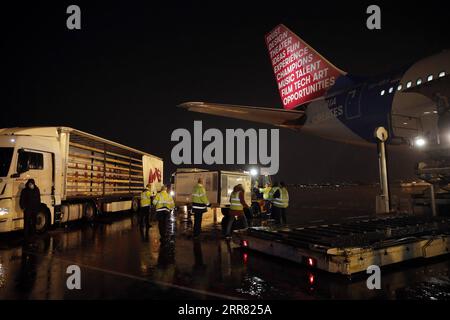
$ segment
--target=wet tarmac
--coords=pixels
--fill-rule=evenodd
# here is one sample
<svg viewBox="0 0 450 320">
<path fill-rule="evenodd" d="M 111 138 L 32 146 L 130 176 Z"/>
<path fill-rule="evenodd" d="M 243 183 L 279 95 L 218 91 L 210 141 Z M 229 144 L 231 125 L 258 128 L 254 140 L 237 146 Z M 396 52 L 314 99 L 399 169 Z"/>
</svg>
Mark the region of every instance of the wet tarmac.
<svg viewBox="0 0 450 320">
<path fill-rule="evenodd" d="M 203 232 L 199 241 L 194 241 L 191 236 L 192 224 L 186 221 L 181 214 L 172 217 L 167 232 L 171 235 L 167 241 L 160 243 L 157 223 L 153 221 L 148 233 L 138 225 L 137 218 L 127 214 L 121 214 L 101 219 L 92 225 L 79 223 L 65 228 L 58 228 L 36 238 L 32 247 L 23 246 L 21 233 L 0 236 L 0 299 L 220 299 L 430 299 L 450 299 L 450 260 L 448 256 L 426 261 L 419 261 L 393 266 L 382 270 L 381 290 L 367 290 L 365 274 L 352 279 L 311 270 L 293 263 L 234 247 L 221 238 L 220 225 L 214 225 L 211 213 L 205 217 Z M 81 290 L 69 290 L 66 285 L 67 269 L 71 265 L 78 265 L 81 270 Z M 326 216 L 318 214 L 313 218 L 323 218 Z"/>
</svg>

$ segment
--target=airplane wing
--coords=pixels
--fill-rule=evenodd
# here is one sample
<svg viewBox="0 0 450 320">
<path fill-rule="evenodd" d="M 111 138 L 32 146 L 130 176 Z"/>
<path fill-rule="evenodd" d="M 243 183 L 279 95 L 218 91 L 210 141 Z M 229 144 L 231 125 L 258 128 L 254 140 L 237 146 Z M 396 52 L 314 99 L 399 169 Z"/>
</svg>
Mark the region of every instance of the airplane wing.
<svg viewBox="0 0 450 320">
<path fill-rule="evenodd" d="M 272 108 L 255 107 L 234 105 L 199 102 L 186 102 L 179 105 L 179 107 L 183 108 L 189 111 L 203 113 L 225 117 L 250 121 L 272 125 L 296 130 L 300 129 L 303 124 L 305 116 L 303 111 Z"/>
</svg>

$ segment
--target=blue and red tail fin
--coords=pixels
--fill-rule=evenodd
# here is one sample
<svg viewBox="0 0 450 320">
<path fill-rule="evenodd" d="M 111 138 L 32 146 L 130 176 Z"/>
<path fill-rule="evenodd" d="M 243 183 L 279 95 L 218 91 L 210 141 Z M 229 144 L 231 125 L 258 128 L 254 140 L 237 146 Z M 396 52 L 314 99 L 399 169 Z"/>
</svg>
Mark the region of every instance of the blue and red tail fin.
<svg viewBox="0 0 450 320">
<path fill-rule="evenodd" d="M 335 83 L 338 77 L 345 75 L 346 73 L 335 66 L 326 59 L 299 37 L 285 26 L 280 24 L 267 34 L 265 38 L 267 47 L 271 60 L 280 95 L 284 108 L 289 110 L 323 96 Z"/>
</svg>

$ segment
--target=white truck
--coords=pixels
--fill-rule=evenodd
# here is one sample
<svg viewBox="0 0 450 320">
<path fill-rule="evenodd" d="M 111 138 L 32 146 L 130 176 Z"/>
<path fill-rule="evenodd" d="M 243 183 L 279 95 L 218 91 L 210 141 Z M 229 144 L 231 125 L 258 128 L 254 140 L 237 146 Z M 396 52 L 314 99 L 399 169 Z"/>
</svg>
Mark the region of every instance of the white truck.
<svg viewBox="0 0 450 320">
<path fill-rule="evenodd" d="M 129 210 L 137 211 L 139 207 L 140 192 L 147 183 L 152 183 L 153 192 L 160 189 L 163 179 L 163 162 L 161 158 L 134 149 L 72 128 L 62 127 L 0 128 L 0 233 L 23 229 L 23 212 L 19 206 L 20 194 L 27 180 L 33 177 L 41 193 L 41 210 L 37 215 L 36 232 L 45 232 L 50 225 L 81 219 L 92 220 L 97 214 Z"/>
<path fill-rule="evenodd" d="M 213 171 L 198 169 L 192 169 L 179 169 L 174 173 L 172 175 L 171 183 L 172 185 L 171 190 L 175 202 L 178 206 L 190 204 L 193 188 L 197 183 L 198 179 L 202 177 L 207 194 L 207 195 L 212 207 L 220 207 L 224 208 L 230 204 L 229 199 L 234 186 L 238 184 L 243 184 L 245 191 L 245 200 L 249 205 L 251 202 L 251 175 L 245 172 L 229 171 L 223 171 L 221 170 Z"/>
</svg>

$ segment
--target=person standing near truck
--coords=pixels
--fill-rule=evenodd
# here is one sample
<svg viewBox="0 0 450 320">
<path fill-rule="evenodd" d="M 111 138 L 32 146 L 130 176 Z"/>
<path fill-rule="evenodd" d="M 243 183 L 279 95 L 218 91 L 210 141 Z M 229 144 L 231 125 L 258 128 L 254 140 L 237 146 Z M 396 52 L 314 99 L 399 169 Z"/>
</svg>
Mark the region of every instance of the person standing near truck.
<svg viewBox="0 0 450 320">
<path fill-rule="evenodd" d="M 40 209 L 41 203 L 40 190 L 36 185 L 34 179 L 29 179 L 26 184 L 24 189 L 21 191 L 20 200 L 20 207 L 24 212 L 23 216 L 24 222 L 24 231 L 25 239 L 27 242 L 33 238 L 35 234 L 36 224 L 36 218 L 38 213 Z"/>
<path fill-rule="evenodd" d="M 225 236 L 227 240 L 231 240 L 231 234 L 234 222 L 236 218 L 240 218 L 243 222 L 244 228 L 248 227 L 247 219 L 246 218 L 244 212 L 245 209 L 249 209 L 249 207 L 245 201 L 244 192 L 245 194 L 242 184 L 237 184 L 233 189 L 233 191 L 230 196 L 230 208 L 229 215 L 226 227 L 226 231 Z"/>
<path fill-rule="evenodd" d="M 194 214 L 194 224 L 193 233 L 194 239 L 198 239 L 200 235 L 201 231 L 202 217 L 203 213 L 207 211 L 207 207 L 211 205 L 210 204 L 207 196 L 206 191 L 203 185 L 203 179 L 199 178 L 196 185 L 194 186 L 191 199 L 192 201 L 192 210 Z"/>
<path fill-rule="evenodd" d="M 141 193 L 140 206 L 139 219 L 139 223 L 141 227 L 151 228 L 150 227 L 150 217 L 152 198 L 151 188 L 151 184 L 149 182 Z"/>
<path fill-rule="evenodd" d="M 155 207 L 159 230 L 160 236 L 160 240 L 163 241 L 166 239 L 166 233 L 168 221 L 170 217 L 170 213 L 175 207 L 173 198 L 167 191 L 167 187 L 163 185 L 160 192 L 155 196 L 153 200 L 153 204 Z"/>
</svg>

